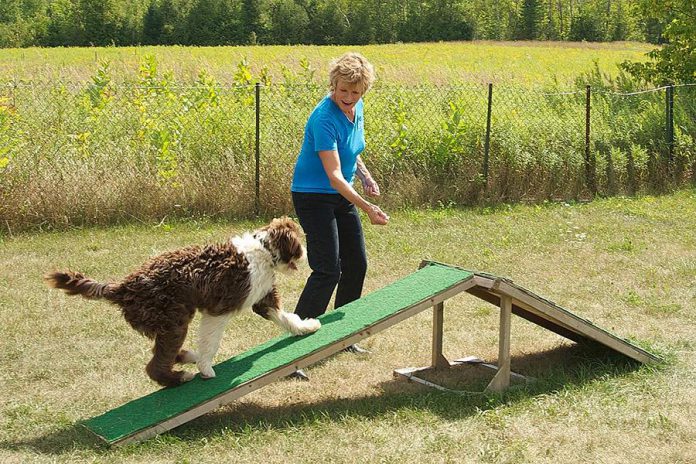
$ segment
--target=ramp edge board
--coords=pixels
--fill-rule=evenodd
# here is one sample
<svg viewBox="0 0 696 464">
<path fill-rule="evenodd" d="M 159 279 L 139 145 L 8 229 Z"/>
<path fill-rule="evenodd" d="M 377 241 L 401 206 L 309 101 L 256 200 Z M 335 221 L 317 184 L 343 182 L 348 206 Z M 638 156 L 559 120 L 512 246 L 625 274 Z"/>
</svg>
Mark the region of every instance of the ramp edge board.
<svg viewBox="0 0 696 464">
<path fill-rule="evenodd" d="M 339 351 L 350 344 L 384 329 L 455 295 L 474 285 L 472 272 L 437 263 L 433 263 L 338 310 L 330 312 L 320 317 L 324 327 L 314 334 L 302 337 L 284 335 L 271 340 L 215 366 L 218 377 L 205 381 L 197 378 L 179 387 L 159 390 L 81 423 L 108 444 L 122 444 L 147 438 L 175 427 L 287 375 L 295 369 L 314 363 Z M 258 361 L 276 355 L 280 351 L 284 355 L 269 367 L 256 372 L 253 365 Z M 287 348 L 297 345 L 294 354 Z"/>
<path fill-rule="evenodd" d="M 511 296 L 516 307 L 515 313 L 542 326 L 533 319 L 540 317 L 561 330 L 545 327 L 578 342 L 578 338 L 589 340 L 599 343 L 612 350 L 642 363 L 652 363 L 661 362 L 660 358 L 627 340 L 622 338 L 567 310 L 550 300 L 542 297 L 506 279 L 482 273 L 476 273 L 476 279 L 477 287 L 497 297 L 501 294 Z M 578 337 L 568 336 L 567 332 L 571 332 Z M 481 297 L 470 290 L 468 292 Z"/>
<path fill-rule="evenodd" d="M 645 364 L 661 362 L 661 358 L 625 339 L 620 337 L 584 318 L 564 308 L 552 301 L 516 284 L 512 280 L 485 272 L 465 270 L 473 273 L 476 286 L 469 288 L 467 292 L 499 307 L 502 295 L 507 295 L 513 297 L 513 313 L 573 341 L 579 342 L 587 340 L 599 343 L 619 353 Z M 429 264 L 448 265 L 434 261 L 426 260 L 421 262 L 421 267 Z M 449 266 L 459 269 L 463 269 L 456 266 Z"/>
<path fill-rule="evenodd" d="M 431 307 L 439 301 L 443 301 L 467 289 L 456 287 L 465 286 L 468 282 L 463 282 L 433 298 L 429 299 L 398 312 L 391 317 L 382 320 L 364 330 L 302 358 L 297 360 L 293 364 L 284 366 L 238 386 L 219 396 L 201 404 L 179 415 L 158 424 L 150 429 L 146 428 L 126 437 L 109 443 L 113 445 L 123 445 L 144 440 L 165 432 L 205 414 L 219 407 L 229 403 L 290 374 L 296 370 L 313 364 L 320 361 L 369 336 L 390 327 Z"/>
</svg>

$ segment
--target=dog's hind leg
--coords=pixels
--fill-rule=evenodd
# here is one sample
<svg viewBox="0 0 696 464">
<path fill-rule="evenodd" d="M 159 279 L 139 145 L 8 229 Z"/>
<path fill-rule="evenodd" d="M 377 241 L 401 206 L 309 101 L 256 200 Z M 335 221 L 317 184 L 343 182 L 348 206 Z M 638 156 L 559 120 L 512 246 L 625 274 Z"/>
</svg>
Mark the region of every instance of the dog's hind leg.
<svg viewBox="0 0 696 464">
<path fill-rule="evenodd" d="M 146 365 L 146 371 L 149 377 L 161 385 L 167 387 L 177 386 L 192 379 L 194 375 L 184 371 L 174 371 L 173 369 L 176 359 L 185 340 L 187 332 L 187 326 L 174 331 L 157 334 L 155 338 L 154 354 L 152 360 Z"/>
<path fill-rule="evenodd" d="M 198 354 L 197 366 L 200 372 L 201 377 L 206 379 L 215 377 L 215 372 L 212 367 L 213 360 L 218 351 L 225 327 L 230 318 L 233 313 L 229 313 L 217 316 L 213 316 L 203 311 L 199 329 L 199 341 L 197 354 Z"/>
</svg>

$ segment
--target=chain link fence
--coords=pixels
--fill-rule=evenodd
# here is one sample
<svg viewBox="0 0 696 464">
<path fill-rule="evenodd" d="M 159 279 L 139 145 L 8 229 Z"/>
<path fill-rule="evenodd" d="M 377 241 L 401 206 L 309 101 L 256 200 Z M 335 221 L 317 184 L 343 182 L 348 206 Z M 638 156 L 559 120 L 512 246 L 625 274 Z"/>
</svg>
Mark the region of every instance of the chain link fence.
<svg viewBox="0 0 696 464">
<path fill-rule="evenodd" d="M 196 215 L 234 217 L 291 212 L 289 187 L 307 116 L 327 90 L 317 85 L 224 86 L 211 81 L 189 86 L 118 86 L 95 79 L 89 84 L 4 84 L 0 86 L 0 214 L 4 230 L 89 224 Z M 382 84 L 364 96 L 367 145 L 363 158 L 382 188 L 386 207 L 582 199 L 594 196 L 661 192 L 696 181 L 696 85 L 671 86 L 633 94 L 585 91 L 551 93 L 503 86 L 394 87 Z"/>
</svg>

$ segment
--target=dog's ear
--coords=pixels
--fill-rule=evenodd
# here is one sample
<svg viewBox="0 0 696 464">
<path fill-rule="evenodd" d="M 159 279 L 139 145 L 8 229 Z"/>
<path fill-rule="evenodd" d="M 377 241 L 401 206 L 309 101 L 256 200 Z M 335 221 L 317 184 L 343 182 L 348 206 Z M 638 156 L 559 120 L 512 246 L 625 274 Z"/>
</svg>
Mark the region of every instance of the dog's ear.
<svg viewBox="0 0 696 464">
<path fill-rule="evenodd" d="M 304 251 L 300 239 L 301 232 L 299 227 L 296 222 L 286 216 L 279 218 L 273 219 L 267 228 L 268 236 L 278 250 L 282 260 L 287 263 L 288 262 L 302 258 Z"/>
<path fill-rule="evenodd" d="M 297 223 L 287 216 L 283 216 L 279 218 L 274 218 L 271 223 L 271 227 L 274 227 L 282 229 L 284 228 L 292 231 L 298 234 L 301 233 L 299 225 Z"/>
</svg>

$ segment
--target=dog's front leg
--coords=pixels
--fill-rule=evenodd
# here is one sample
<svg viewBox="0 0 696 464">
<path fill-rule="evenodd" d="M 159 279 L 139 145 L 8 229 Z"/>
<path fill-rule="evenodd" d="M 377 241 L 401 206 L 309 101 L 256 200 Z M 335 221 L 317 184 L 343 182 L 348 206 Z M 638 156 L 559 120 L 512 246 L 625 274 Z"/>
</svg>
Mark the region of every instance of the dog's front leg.
<svg viewBox="0 0 696 464">
<path fill-rule="evenodd" d="M 315 332 L 321 327 L 321 323 L 316 319 L 311 318 L 303 320 L 295 314 L 286 312 L 280 308 L 280 298 L 275 287 L 266 296 L 252 307 L 253 311 L 266 319 L 270 320 L 283 329 L 295 335 L 303 335 Z"/>
<path fill-rule="evenodd" d="M 202 315 L 199 330 L 198 359 L 196 363 L 202 378 L 207 379 L 216 377 L 215 371 L 212 369 L 213 360 L 219 348 L 225 327 L 231 316 L 231 313 L 217 316 L 210 315 L 204 312 Z"/>
</svg>

